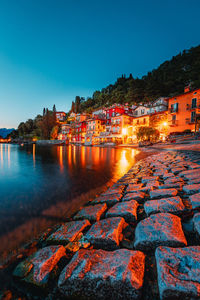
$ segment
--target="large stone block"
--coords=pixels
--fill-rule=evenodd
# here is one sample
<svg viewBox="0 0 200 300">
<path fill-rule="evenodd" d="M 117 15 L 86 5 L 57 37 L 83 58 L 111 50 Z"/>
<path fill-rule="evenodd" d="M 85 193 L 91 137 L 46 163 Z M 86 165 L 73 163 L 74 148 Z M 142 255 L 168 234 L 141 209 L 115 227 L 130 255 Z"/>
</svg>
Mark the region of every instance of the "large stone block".
<svg viewBox="0 0 200 300">
<path fill-rule="evenodd" d="M 87 206 L 82 209 L 74 216 L 74 220 L 79 220 L 88 219 L 90 221 L 99 221 L 104 212 L 106 211 L 107 207 L 106 203 L 102 204 L 99 204 L 95 205 Z"/>
<path fill-rule="evenodd" d="M 200 184 L 193 184 L 191 185 L 187 185 L 183 186 L 183 191 L 187 194 L 193 194 L 199 192 L 200 192 Z"/>
<path fill-rule="evenodd" d="M 183 203 L 181 198 L 178 196 L 174 197 L 166 198 L 163 199 L 146 201 L 144 205 L 144 208 L 147 215 L 154 214 L 160 212 L 164 212 L 162 213 L 168 212 L 177 214 L 183 212 L 185 209 L 185 207 Z"/>
<path fill-rule="evenodd" d="M 123 238 L 122 231 L 127 224 L 125 222 L 124 218 L 118 217 L 112 217 L 114 218 L 110 218 L 99 221 L 92 225 L 92 226 L 87 233 L 85 237 L 91 244 L 98 248 L 98 247 L 104 249 L 117 249 L 119 246 L 120 242 Z"/>
<path fill-rule="evenodd" d="M 166 246 L 172 246 L 177 247 L 182 246 L 186 246 L 187 242 L 182 229 L 181 220 L 179 217 L 169 213 L 158 213 L 147 218 L 139 222 L 136 228 L 135 233 L 135 240 L 134 245 L 136 249 L 141 250 L 152 250 L 161 245 Z"/>
<path fill-rule="evenodd" d="M 160 300 L 169 299 L 200 299 L 200 246 L 193 246 L 189 247 L 181 248 L 159 247 L 156 250 L 156 258 L 158 279 L 158 283 L 160 295 Z"/>
<path fill-rule="evenodd" d="M 107 190 L 107 191 L 100 195 L 105 196 L 116 194 L 121 194 L 124 188 L 125 187 L 120 186 L 116 187 L 117 186 L 113 187 L 112 187 Z"/>
<path fill-rule="evenodd" d="M 199 237 L 200 237 L 200 213 L 196 213 L 193 218 L 193 222 L 195 231 L 197 232 Z"/>
<path fill-rule="evenodd" d="M 109 206 L 113 206 L 111 205 L 118 203 L 120 200 L 122 196 L 121 194 L 117 193 L 118 194 L 102 195 L 100 196 L 91 201 L 91 204 L 98 204 L 105 203 Z"/>
<path fill-rule="evenodd" d="M 196 209 L 200 208 L 200 193 L 199 193 L 189 196 L 189 199 L 191 203 L 192 207 L 192 209 Z"/>
<path fill-rule="evenodd" d="M 125 249 L 122 249 L 111 252 L 100 250 L 81 250 L 75 254 L 71 261 L 63 270 L 58 281 L 58 287 L 63 296 L 69 299 L 75 298 L 80 299 L 99 299 L 103 300 L 118 299 L 139 299 L 141 290 L 143 284 L 145 260 L 145 257 L 143 253 L 139 251 L 134 251 Z"/>
<path fill-rule="evenodd" d="M 141 183 L 137 184 L 129 184 L 126 190 L 126 193 L 134 192 L 140 189 L 141 187 L 142 189 L 143 184 Z"/>
<path fill-rule="evenodd" d="M 80 221 L 76 221 L 68 222 L 62 225 L 52 234 L 48 237 L 47 241 L 48 243 L 59 244 L 66 244 L 75 240 L 79 233 L 89 226 L 90 226 L 90 222 L 87 220 L 84 220 Z"/>
<path fill-rule="evenodd" d="M 162 198 L 176 196 L 178 192 L 175 188 L 170 188 L 172 189 L 159 189 L 150 191 L 150 197 L 151 199 Z"/>
<path fill-rule="evenodd" d="M 128 193 L 123 196 L 122 201 L 126 201 L 135 200 L 139 202 L 143 202 L 143 200 L 146 194 L 144 192 L 138 191 L 136 192 Z"/>
<path fill-rule="evenodd" d="M 137 212 L 138 202 L 134 200 L 129 200 L 131 201 L 127 201 L 115 204 L 112 208 L 110 208 L 106 214 L 106 217 L 122 217 L 124 218 L 126 222 L 135 222 L 137 219 Z"/>
<path fill-rule="evenodd" d="M 48 246 L 40 250 L 29 257 L 24 261 L 23 261 L 19 264 L 18 264 L 13 273 L 13 275 L 22 279 L 27 282 L 32 284 L 36 286 L 42 286 L 42 287 L 47 285 L 50 275 L 53 270 L 57 265 L 57 264 L 62 257 L 65 256 L 65 248 L 62 246 Z"/>
</svg>

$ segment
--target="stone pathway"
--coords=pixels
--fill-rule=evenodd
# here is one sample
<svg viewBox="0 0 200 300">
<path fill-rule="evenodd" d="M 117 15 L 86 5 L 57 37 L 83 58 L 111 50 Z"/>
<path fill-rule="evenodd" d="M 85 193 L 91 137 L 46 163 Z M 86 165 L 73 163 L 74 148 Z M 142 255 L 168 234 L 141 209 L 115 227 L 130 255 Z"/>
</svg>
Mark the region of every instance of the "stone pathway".
<svg viewBox="0 0 200 300">
<path fill-rule="evenodd" d="M 164 151 L 136 163 L 125 175 L 106 192 L 88 203 L 67 222 L 49 230 L 36 243 L 35 248 L 19 255 L 4 271 L 10 281 L 7 287 L 0 295 L 0 299 L 147 299 L 200 299 L 200 153 L 175 151 L 165 152 Z"/>
</svg>

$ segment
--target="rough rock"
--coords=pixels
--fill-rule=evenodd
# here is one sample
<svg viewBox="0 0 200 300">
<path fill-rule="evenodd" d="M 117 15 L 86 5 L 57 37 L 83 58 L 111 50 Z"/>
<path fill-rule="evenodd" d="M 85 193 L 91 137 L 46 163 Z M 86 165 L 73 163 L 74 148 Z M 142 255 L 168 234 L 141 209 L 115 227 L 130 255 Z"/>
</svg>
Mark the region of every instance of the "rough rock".
<svg viewBox="0 0 200 300">
<path fill-rule="evenodd" d="M 144 176 L 141 181 L 143 183 L 147 183 L 153 181 L 154 181 L 159 179 L 158 175 L 157 177 L 155 176 L 151 177 L 153 176 Z"/>
<path fill-rule="evenodd" d="M 192 247 L 181 248 L 159 247 L 157 248 L 155 253 L 157 266 L 158 282 L 159 287 L 160 299 L 199 299 L 200 297 L 200 246 L 190 246 Z"/>
<path fill-rule="evenodd" d="M 106 217 L 122 217 L 124 218 L 126 222 L 135 222 L 137 219 L 137 212 L 138 202 L 134 200 L 129 200 L 131 201 L 127 201 L 115 204 L 112 208 L 110 208 L 106 214 Z"/>
<path fill-rule="evenodd" d="M 199 184 L 200 182 L 200 178 L 197 178 L 193 179 L 193 178 L 189 180 L 188 183 L 189 185 L 194 184 Z"/>
<path fill-rule="evenodd" d="M 91 225 L 89 221 L 88 220 L 85 220 L 81 221 L 74 221 L 66 223 L 61 226 L 57 229 L 57 231 L 50 235 L 48 239 L 47 240 L 48 243 L 62 244 L 66 244 L 70 242 L 73 242 L 80 232 L 81 232 L 86 228 Z"/>
<path fill-rule="evenodd" d="M 179 176 L 183 177 L 188 178 L 187 176 L 198 176 L 199 174 L 199 170 L 198 169 L 196 170 L 187 170 L 180 173 L 179 172 Z"/>
<path fill-rule="evenodd" d="M 139 299 L 141 290 L 143 284 L 145 257 L 143 253 L 139 251 L 133 251 L 125 249 L 122 249 L 111 252 L 101 250 L 81 250 L 75 254 L 70 263 L 65 267 L 60 275 L 58 282 L 58 287 L 61 293 L 66 297 L 70 299 L 74 297 L 81 299 L 99 299 L 104 300 L 113 299 Z"/>
<path fill-rule="evenodd" d="M 170 189 L 159 189 L 150 191 L 150 195 L 151 199 L 161 198 L 168 197 L 176 196 L 178 192 L 176 189 L 172 188 Z"/>
<path fill-rule="evenodd" d="M 174 197 L 166 198 L 163 199 L 146 201 L 144 205 L 144 209 L 147 215 L 154 214 L 160 212 L 166 212 L 175 213 L 175 214 L 183 212 L 185 209 L 185 207 L 183 203 L 181 198 L 178 196 Z"/>
<path fill-rule="evenodd" d="M 107 191 L 102 194 L 102 196 L 104 196 L 116 194 L 121 194 L 123 190 L 124 189 L 120 186 L 118 187 L 112 187 L 107 190 Z"/>
<path fill-rule="evenodd" d="M 146 194 L 143 192 L 138 191 L 138 192 L 129 193 L 125 195 L 122 199 L 122 201 L 124 201 L 137 200 L 138 202 L 142 202 Z"/>
<path fill-rule="evenodd" d="M 200 184 L 193 184 L 191 185 L 187 185 L 183 186 L 183 191 L 187 194 L 193 194 L 199 192 L 200 192 Z"/>
<path fill-rule="evenodd" d="M 133 192 L 137 191 L 138 189 L 142 188 L 143 184 L 141 183 L 139 184 L 129 184 L 126 190 L 126 193 Z"/>
<path fill-rule="evenodd" d="M 199 237 L 200 237 L 200 213 L 196 213 L 193 218 L 193 222 L 195 231 L 197 232 Z"/>
<path fill-rule="evenodd" d="M 90 221 L 99 221 L 101 217 L 104 213 L 106 211 L 107 207 L 106 203 L 102 204 L 98 204 L 93 206 L 87 206 L 82 209 L 74 216 L 74 220 L 79 220 L 88 219 Z"/>
<path fill-rule="evenodd" d="M 120 242 L 123 238 L 122 231 L 127 225 L 124 219 L 125 218 L 117 217 L 112 217 L 114 218 L 110 218 L 102 220 L 101 220 L 92 225 L 92 226 L 89 230 L 85 236 L 86 238 L 93 246 L 101 248 L 107 250 L 111 249 L 112 250 L 117 249 L 119 246 Z"/>
<path fill-rule="evenodd" d="M 151 250 L 161 245 L 166 246 L 172 246 L 177 247 L 182 246 L 186 246 L 187 242 L 182 229 L 181 220 L 179 217 L 169 213 L 158 213 L 147 218 L 139 222 L 136 228 L 135 233 L 135 240 L 134 245 L 136 249 L 141 250 Z"/>
<path fill-rule="evenodd" d="M 91 204 L 98 204 L 105 203 L 109 206 L 113 206 L 111 205 L 118 203 L 120 200 L 122 196 L 121 194 L 117 193 L 118 194 L 103 195 L 98 197 L 91 201 Z"/>
<path fill-rule="evenodd" d="M 155 180 L 156 181 L 151 181 L 146 184 L 146 187 L 154 189 L 154 188 L 158 188 L 160 186 L 160 182 Z"/>
<path fill-rule="evenodd" d="M 167 184 L 166 183 L 164 184 L 159 186 L 158 188 L 161 189 L 169 189 L 174 188 L 178 190 L 182 190 L 182 186 L 185 184 L 181 182 L 175 182 L 177 183 L 173 183 Z"/>
<path fill-rule="evenodd" d="M 189 199 L 191 203 L 192 207 L 192 209 L 195 209 L 200 208 L 200 193 L 199 193 L 189 196 Z"/>
<path fill-rule="evenodd" d="M 51 273 L 56 266 L 60 259 L 64 256 L 65 256 L 65 248 L 62 246 L 48 246 L 40 250 L 29 257 L 24 261 L 18 264 L 13 273 L 14 276 L 19 277 L 25 281 L 34 285 L 39 286 L 46 286 L 48 283 L 49 278 Z"/>
</svg>

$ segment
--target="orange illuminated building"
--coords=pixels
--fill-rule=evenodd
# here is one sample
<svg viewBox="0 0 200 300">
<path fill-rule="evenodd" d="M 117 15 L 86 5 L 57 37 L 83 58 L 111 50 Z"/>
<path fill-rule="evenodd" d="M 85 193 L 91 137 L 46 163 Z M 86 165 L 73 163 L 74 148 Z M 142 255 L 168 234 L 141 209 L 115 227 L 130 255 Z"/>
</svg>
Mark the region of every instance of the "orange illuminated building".
<svg viewBox="0 0 200 300">
<path fill-rule="evenodd" d="M 197 118 L 196 118 L 200 113 L 200 89 L 198 89 L 191 91 L 189 87 L 185 87 L 184 94 L 177 95 L 179 96 L 172 97 L 168 99 L 168 122 L 169 126 L 168 131 L 169 133 L 176 132 L 183 132 L 186 130 L 190 130 L 194 132 L 196 127 L 196 131 L 197 129 Z"/>
</svg>

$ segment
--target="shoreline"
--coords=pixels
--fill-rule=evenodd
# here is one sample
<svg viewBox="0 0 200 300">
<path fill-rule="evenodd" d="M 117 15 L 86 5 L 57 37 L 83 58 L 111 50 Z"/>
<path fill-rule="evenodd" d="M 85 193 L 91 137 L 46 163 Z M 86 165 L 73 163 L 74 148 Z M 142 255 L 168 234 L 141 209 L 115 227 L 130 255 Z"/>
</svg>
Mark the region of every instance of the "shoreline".
<svg viewBox="0 0 200 300">
<path fill-rule="evenodd" d="M 38 240 L 41 233 L 50 227 L 53 227 L 60 223 L 65 219 L 70 219 L 71 215 L 76 212 L 78 208 L 76 207 L 77 203 L 80 203 L 80 208 L 88 202 L 88 199 L 93 199 L 102 193 L 106 191 L 106 189 L 112 186 L 116 181 L 120 177 L 112 177 L 104 184 L 86 192 L 79 195 L 69 201 L 65 202 L 60 202 L 51 206 L 47 208 L 43 211 L 41 215 L 33 217 L 27 222 L 20 225 L 4 236 L 0 238 L 1 244 L 3 241 L 4 248 L 2 249 L 7 249 L 8 246 L 9 248 L 10 242 L 8 242 L 13 240 L 13 245 L 11 249 L 1 251 L 0 260 L 0 268 L 2 267 L 1 265 L 7 262 L 10 258 L 15 257 L 20 253 L 20 249 L 23 251 L 28 245 L 33 243 L 37 238 Z M 30 228 L 28 233 L 26 235 L 26 239 L 22 238 L 22 242 L 18 242 L 15 237 L 20 229 L 25 235 L 26 228 Z M 151 154 L 146 152 L 140 151 L 135 157 L 136 162 Z M 45 224 L 45 220 L 48 216 L 55 217 L 55 222 L 49 224 Z M 17 246 L 19 246 L 19 250 L 15 251 Z M 150 152 L 155 152 L 154 150 Z M 133 166 L 131 164 L 130 168 Z"/>
<path fill-rule="evenodd" d="M 156 191 L 160 191 L 160 196 L 154 199 L 158 199 L 166 198 L 164 194 L 164 189 L 158 187 L 166 184 L 167 189 L 172 189 L 177 191 L 176 195 L 172 194 L 167 196 L 169 198 L 178 195 L 183 200 L 184 210 L 177 214 L 184 220 L 184 222 L 192 219 L 194 212 L 188 203 L 189 193 L 183 191 L 183 185 L 188 186 L 188 180 L 178 175 L 187 170 L 192 172 L 200 168 L 200 159 L 199 146 L 192 146 L 191 149 L 183 149 L 185 146 L 181 149 L 159 149 L 152 147 L 140 149 L 149 152 L 154 151 L 154 155 L 150 155 L 140 160 L 121 178 L 115 183 L 104 193 L 84 205 L 82 209 L 72 215 L 68 222 L 83 222 L 87 219 L 90 223 L 79 231 L 74 240 L 64 243 L 66 231 L 61 232 L 59 236 L 55 236 L 49 240 L 49 237 L 58 230 L 60 225 L 58 225 L 47 232 L 32 247 L 28 248 L 20 255 L 11 264 L 7 266 L 7 276 L 12 281 L 17 281 L 18 288 L 12 289 L 12 284 L 6 288 L 12 293 L 19 293 L 23 296 L 30 292 L 37 299 L 44 299 L 39 297 L 36 290 L 44 291 L 45 300 L 48 295 L 55 299 L 61 299 L 68 289 L 60 287 L 67 285 L 70 280 L 64 282 L 58 286 L 51 282 L 52 270 L 48 270 L 49 273 L 47 281 L 44 286 L 34 282 L 33 277 L 30 283 L 28 278 L 30 290 L 28 289 L 24 294 L 21 290 L 20 286 L 26 286 L 24 279 L 27 275 L 22 276 L 17 272 L 13 278 L 12 272 L 18 264 L 28 258 L 30 254 L 37 255 L 38 251 L 54 247 L 58 247 L 62 253 L 60 259 L 65 261 L 60 265 L 56 262 L 54 266 L 59 269 L 58 274 L 54 277 L 58 279 L 63 269 L 70 264 L 71 259 L 76 258 L 78 253 L 87 252 L 92 254 L 95 250 L 91 249 L 99 249 L 103 260 L 107 252 L 112 253 L 119 253 L 117 249 L 125 249 L 130 253 L 137 255 L 141 252 L 146 256 L 146 261 L 147 269 L 141 278 L 138 279 L 141 285 L 137 292 L 143 295 L 144 299 L 159 299 L 159 295 L 158 287 L 159 283 L 155 277 L 156 272 L 155 259 L 151 248 L 153 241 L 150 242 L 150 249 L 145 249 L 147 247 L 148 237 L 144 249 L 141 241 L 138 242 L 140 246 L 137 246 L 135 239 L 135 228 L 143 221 L 148 218 L 147 211 L 144 211 L 144 204 L 149 201 L 150 194 Z M 98 225 L 92 233 L 90 229 L 100 222 L 109 222 L 109 228 L 114 229 L 118 236 L 119 242 L 109 232 L 109 239 L 106 238 L 106 234 L 100 238 L 98 233 Z M 118 211 L 108 216 L 107 213 L 115 206 L 119 204 L 123 206 Z M 170 187 L 166 181 L 174 176 L 181 180 L 172 182 Z M 193 243 L 185 227 L 184 231 L 187 241 L 189 238 L 189 246 Z M 166 166 L 164 156 L 168 161 L 170 166 L 170 170 L 162 169 L 162 165 Z M 136 206 L 136 213 L 131 209 L 125 206 L 131 203 Z M 191 156 L 191 166 L 193 163 L 194 168 L 190 168 L 189 160 Z M 170 215 L 177 216 L 176 212 L 170 211 Z M 132 193 L 133 193 L 130 199 L 123 200 Z M 153 177 L 148 179 L 143 183 L 143 179 L 149 177 Z M 71 297 L 77 291 L 71 291 Z M 118 265 L 123 257 L 119 257 Z M 168 177 L 167 173 L 174 175 Z M 169 211 L 165 208 L 167 216 Z M 141 257 L 140 266 L 143 265 Z M 192 237 L 196 242 L 193 232 Z M 167 245 L 164 242 L 159 245 Z M 175 245 L 176 248 L 182 243 Z M 93 211 L 99 206 L 96 212 Z M 186 150 L 186 154 L 181 152 Z M 35 245 L 39 244 L 39 249 Z M 65 246 L 56 246 L 54 245 L 63 245 Z M 80 257 L 81 260 L 86 258 Z M 86 290 L 84 295 L 87 296 Z M 194 155 L 192 151 L 196 151 Z M 85 281 L 83 279 L 80 284 Z M 150 214 L 150 217 L 155 215 Z M 143 273 L 142 268 L 140 273 Z M 97 299 L 100 299 L 97 294 Z M 153 263 L 153 270 L 151 266 Z"/>
</svg>

